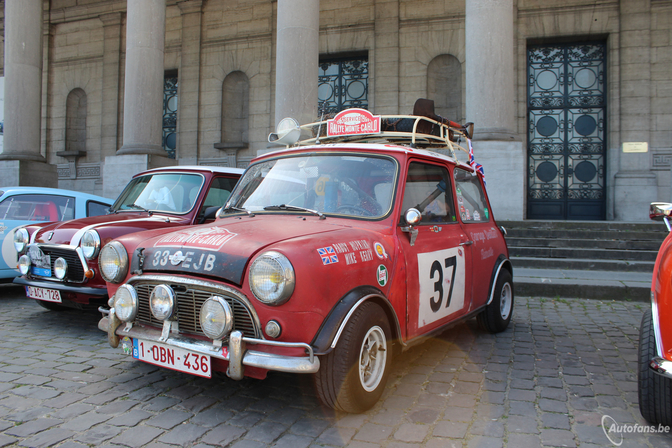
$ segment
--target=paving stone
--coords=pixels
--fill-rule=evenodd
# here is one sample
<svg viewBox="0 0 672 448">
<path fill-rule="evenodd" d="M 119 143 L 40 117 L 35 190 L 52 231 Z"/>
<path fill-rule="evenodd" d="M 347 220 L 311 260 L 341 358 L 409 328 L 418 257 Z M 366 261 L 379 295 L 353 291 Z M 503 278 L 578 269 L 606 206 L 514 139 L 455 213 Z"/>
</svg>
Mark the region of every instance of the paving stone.
<svg viewBox="0 0 672 448">
<path fill-rule="evenodd" d="M 205 443 L 218 446 L 227 446 L 232 442 L 240 438 L 246 431 L 244 429 L 226 424 L 222 424 L 214 428 L 205 434 L 201 440 Z"/>
<path fill-rule="evenodd" d="M 160 437 L 158 440 L 162 442 L 179 445 L 184 447 L 193 445 L 195 440 L 199 439 L 202 435 L 208 431 L 208 429 L 192 424 L 180 424 L 169 432 Z"/>
<path fill-rule="evenodd" d="M 186 412 L 171 409 L 163 412 L 148 420 L 146 422 L 147 425 L 153 426 L 165 429 L 171 429 L 176 426 L 189 419 L 193 415 Z"/>
<path fill-rule="evenodd" d="M 39 418 L 32 421 L 24 423 L 18 426 L 15 426 L 6 430 L 5 433 L 11 436 L 23 437 L 30 436 L 62 423 L 62 420 L 50 418 Z"/>
<path fill-rule="evenodd" d="M 60 442 L 73 436 L 74 432 L 61 428 L 54 428 L 39 433 L 21 442 L 21 445 L 38 448 L 56 445 Z"/>
<path fill-rule="evenodd" d="M 110 440 L 111 443 L 136 448 L 141 447 L 154 439 L 164 432 L 160 429 L 142 425 L 138 425 L 138 426 L 128 429 L 118 436 Z"/>
<path fill-rule="evenodd" d="M 121 428 L 105 424 L 101 425 L 98 425 L 76 436 L 74 440 L 84 443 L 88 445 L 99 446 L 104 442 L 118 435 L 122 430 Z"/>
</svg>

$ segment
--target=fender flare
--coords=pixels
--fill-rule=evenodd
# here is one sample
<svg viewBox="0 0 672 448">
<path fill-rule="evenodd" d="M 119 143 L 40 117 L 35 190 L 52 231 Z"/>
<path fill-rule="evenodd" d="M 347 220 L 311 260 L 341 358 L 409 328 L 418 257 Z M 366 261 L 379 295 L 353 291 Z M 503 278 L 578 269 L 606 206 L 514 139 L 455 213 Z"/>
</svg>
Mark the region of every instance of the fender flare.
<svg viewBox="0 0 672 448">
<path fill-rule="evenodd" d="M 333 350 L 338 342 L 340 336 L 352 313 L 363 303 L 367 301 L 372 301 L 380 305 L 387 317 L 393 333 L 392 340 L 399 340 L 401 337 L 401 331 L 399 322 L 396 314 L 392 306 L 382 292 L 376 288 L 371 286 L 360 286 L 350 291 L 338 301 L 329 313 L 318 330 L 311 344 L 316 355 L 323 355 L 327 354 Z"/>
<path fill-rule="evenodd" d="M 502 254 L 498 258 L 496 262 L 492 272 L 489 290 L 489 294 L 488 299 L 486 305 L 490 305 L 494 298 L 494 291 L 496 284 L 497 280 L 502 269 L 508 270 L 513 279 L 513 269 L 511 261 Z"/>
</svg>

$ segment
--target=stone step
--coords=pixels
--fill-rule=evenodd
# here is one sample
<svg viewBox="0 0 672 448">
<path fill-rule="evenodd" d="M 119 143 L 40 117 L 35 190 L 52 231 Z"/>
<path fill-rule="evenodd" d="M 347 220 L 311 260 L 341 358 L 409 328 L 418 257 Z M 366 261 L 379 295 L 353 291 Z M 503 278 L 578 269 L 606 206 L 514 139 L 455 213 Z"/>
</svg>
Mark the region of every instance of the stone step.
<svg viewBox="0 0 672 448">
<path fill-rule="evenodd" d="M 514 268 L 514 272 L 519 268 L 527 268 L 571 270 L 598 271 L 637 272 L 647 273 L 652 274 L 655 262 L 651 261 L 604 260 L 590 259 L 560 258 L 515 257 L 510 258 Z"/>
<path fill-rule="evenodd" d="M 512 229 L 507 228 L 507 240 L 514 238 L 537 238 L 544 239 L 548 238 L 559 239 L 574 239 L 583 241 L 590 240 L 638 241 L 653 242 L 659 246 L 668 234 L 664 232 L 640 231 L 625 231 L 625 232 L 606 230 L 572 229 L 522 229 L 518 228 Z"/>
<path fill-rule="evenodd" d="M 544 238 L 514 237 L 507 235 L 506 239 L 508 247 L 535 247 L 558 248 L 601 249 L 607 249 L 617 251 L 630 250 L 653 251 L 657 251 L 663 241 L 651 240 L 609 239 L 604 239 L 578 238 L 574 237 L 566 238 L 548 237 Z M 618 256 L 618 253 L 613 254 Z"/>
<path fill-rule="evenodd" d="M 561 258 L 580 259 L 615 260 L 638 261 L 647 261 L 651 262 L 655 261 L 657 255 L 657 251 L 635 250 L 618 250 L 587 248 L 565 248 L 543 247 L 521 247 L 509 246 L 509 253 L 511 257 Z"/>
</svg>

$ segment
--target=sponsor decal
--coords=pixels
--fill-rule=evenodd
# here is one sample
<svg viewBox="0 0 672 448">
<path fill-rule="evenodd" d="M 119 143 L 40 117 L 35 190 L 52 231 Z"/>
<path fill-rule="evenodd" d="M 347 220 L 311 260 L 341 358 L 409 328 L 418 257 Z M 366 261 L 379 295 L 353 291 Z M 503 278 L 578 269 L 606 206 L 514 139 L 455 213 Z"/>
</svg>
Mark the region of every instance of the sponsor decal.
<svg viewBox="0 0 672 448">
<path fill-rule="evenodd" d="M 377 281 L 378 283 L 381 287 L 386 285 L 388 281 L 388 273 L 387 268 L 383 265 L 382 264 L 378 266 L 377 271 Z"/>
<path fill-rule="evenodd" d="M 332 246 L 336 254 L 343 254 L 347 265 L 355 264 L 359 262 L 368 262 L 373 260 L 373 254 L 374 252 L 371 248 L 370 242 L 366 240 L 355 240 L 347 243 L 334 243 Z M 378 247 L 374 245 L 374 248 L 378 257 L 382 259 L 381 252 L 385 258 L 387 256 L 381 244 L 379 253 Z M 379 245 L 381 243 L 375 243 Z"/>
<path fill-rule="evenodd" d="M 191 229 L 174 232 L 161 237 L 154 245 L 155 247 L 170 246 L 182 246 L 190 248 L 217 251 L 225 244 L 237 235 L 221 227 L 211 227 L 204 229 Z"/>
<path fill-rule="evenodd" d="M 436 226 L 432 226 L 428 229 L 432 232 L 433 232 L 437 233 L 442 231 L 442 227 Z"/>
<path fill-rule="evenodd" d="M 324 248 L 318 248 L 317 251 L 320 256 L 322 260 L 323 265 L 327 265 L 339 262 L 336 252 L 332 246 L 329 246 Z"/>
<path fill-rule="evenodd" d="M 327 121 L 327 132 L 328 136 L 352 135 L 367 134 L 377 134 L 381 132 L 381 116 L 374 116 L 368 110 L 362 109 L 346 109 L 335 116 L 334 118 Z"/>
<path fill-rule="evenodd" d="M 382 244 L 378 242 L 374 242 L 374 250 L 376 254 L 379 259 L 387 259 L 389 258 Z"/>
<path fill-rule="evenodd" d="M 124 336 L 121 340 L 121 347 L 124 353 L 128 355 L 132 353 L 133 342 L 128 336 Z"/>
<path fill-rule="evenodd" d="M 474 221 L 480 221 L 481 219 L 480 214 L 477 210 L 473 212 L 473 217 Z"/>
</svg>

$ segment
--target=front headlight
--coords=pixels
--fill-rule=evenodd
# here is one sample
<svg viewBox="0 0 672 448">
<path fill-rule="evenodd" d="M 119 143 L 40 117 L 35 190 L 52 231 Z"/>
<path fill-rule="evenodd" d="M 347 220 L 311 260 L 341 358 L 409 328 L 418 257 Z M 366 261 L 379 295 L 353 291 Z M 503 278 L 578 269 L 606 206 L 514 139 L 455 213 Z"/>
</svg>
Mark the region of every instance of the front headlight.
<svg viewBox="0 0 672 448">
<path fill-rule="evenodd" d="M 100 253 L 99 262 L 99 266 L 103 279 L 111 283 L 120 283 L 125 277 L 128 270 L 128 256 L 124 247 L 120 242 L 113 241 L 104 246 Z"/>
<path fill-rule="evenodd" d="M 218 296 L 212 296 L 205 301 L 202 306 L 200 312 L 199 319 L 202 330 L 206 336 L 214 340 L 219 340 L 226 336 L 231 330 L 233 326 L 233 313 L 231 308 L 226 300 Z"/>
<path fill-rule="evenodd" d="M 150 296 L 150 309 L 155 318 L 161 321 L 169 320 L 174 315 L 176 299 L 174 291 L 170 286 L 161 284 L 156 286 L 153 290 Z"/>
<path fill-rule="evenodd" d="M 24 251 L 27 246 L 29 242 L 29 236 L 28 232 L 25 228 L 21 228 L 16 230 L 14 234 L 14 246 L 17 252 L 20 254 Z"/>
<path fill-rule="evenodd" d="M 270 251 L 261 255 L 252 263 L 249 276 L 250 286 L 253 293 L 257 299 L 266 304 L 271 305 L 280 305 L 286 302 L 292 295 L 295 285 L 295 277 L 293 267 L 288 259 L 283 255 L 278 252 Z"/>
<path fill-rule="evenodd" d="M 101 240 L 99 234 L 94 230 L 87 230 L 83 235 L 81 239 L 80 245 L 82 249 L 84 256 L 89 260 L 93 259 L 97 255 L 100 248 Z"/>
<path fill-rule="evenodd" d="M 137 314 L 138 308 L 138 297 L 137 293 L 133 287 L 125 283 L 118 288 L 114 296 L 114 307 L 116 316 L 123 322 L 129 322 L 134 320 Z"/>
<path fill-rule="evenodd" d="M 68 268 L 67 262 L 64 258 L 60 257 L 55 260 L 54 265 L 54 275 L 60 280 L 64 279 L 67 273 L 67 266 Z"/>
<path fill-rule="evenodd" d="M 31 261 L 28 255 L 23 255 L 19 258 L 18 263 L 18 268 L 21 275 L 26 275 L 29 271 L 31 265 Z"/>
</svg>

